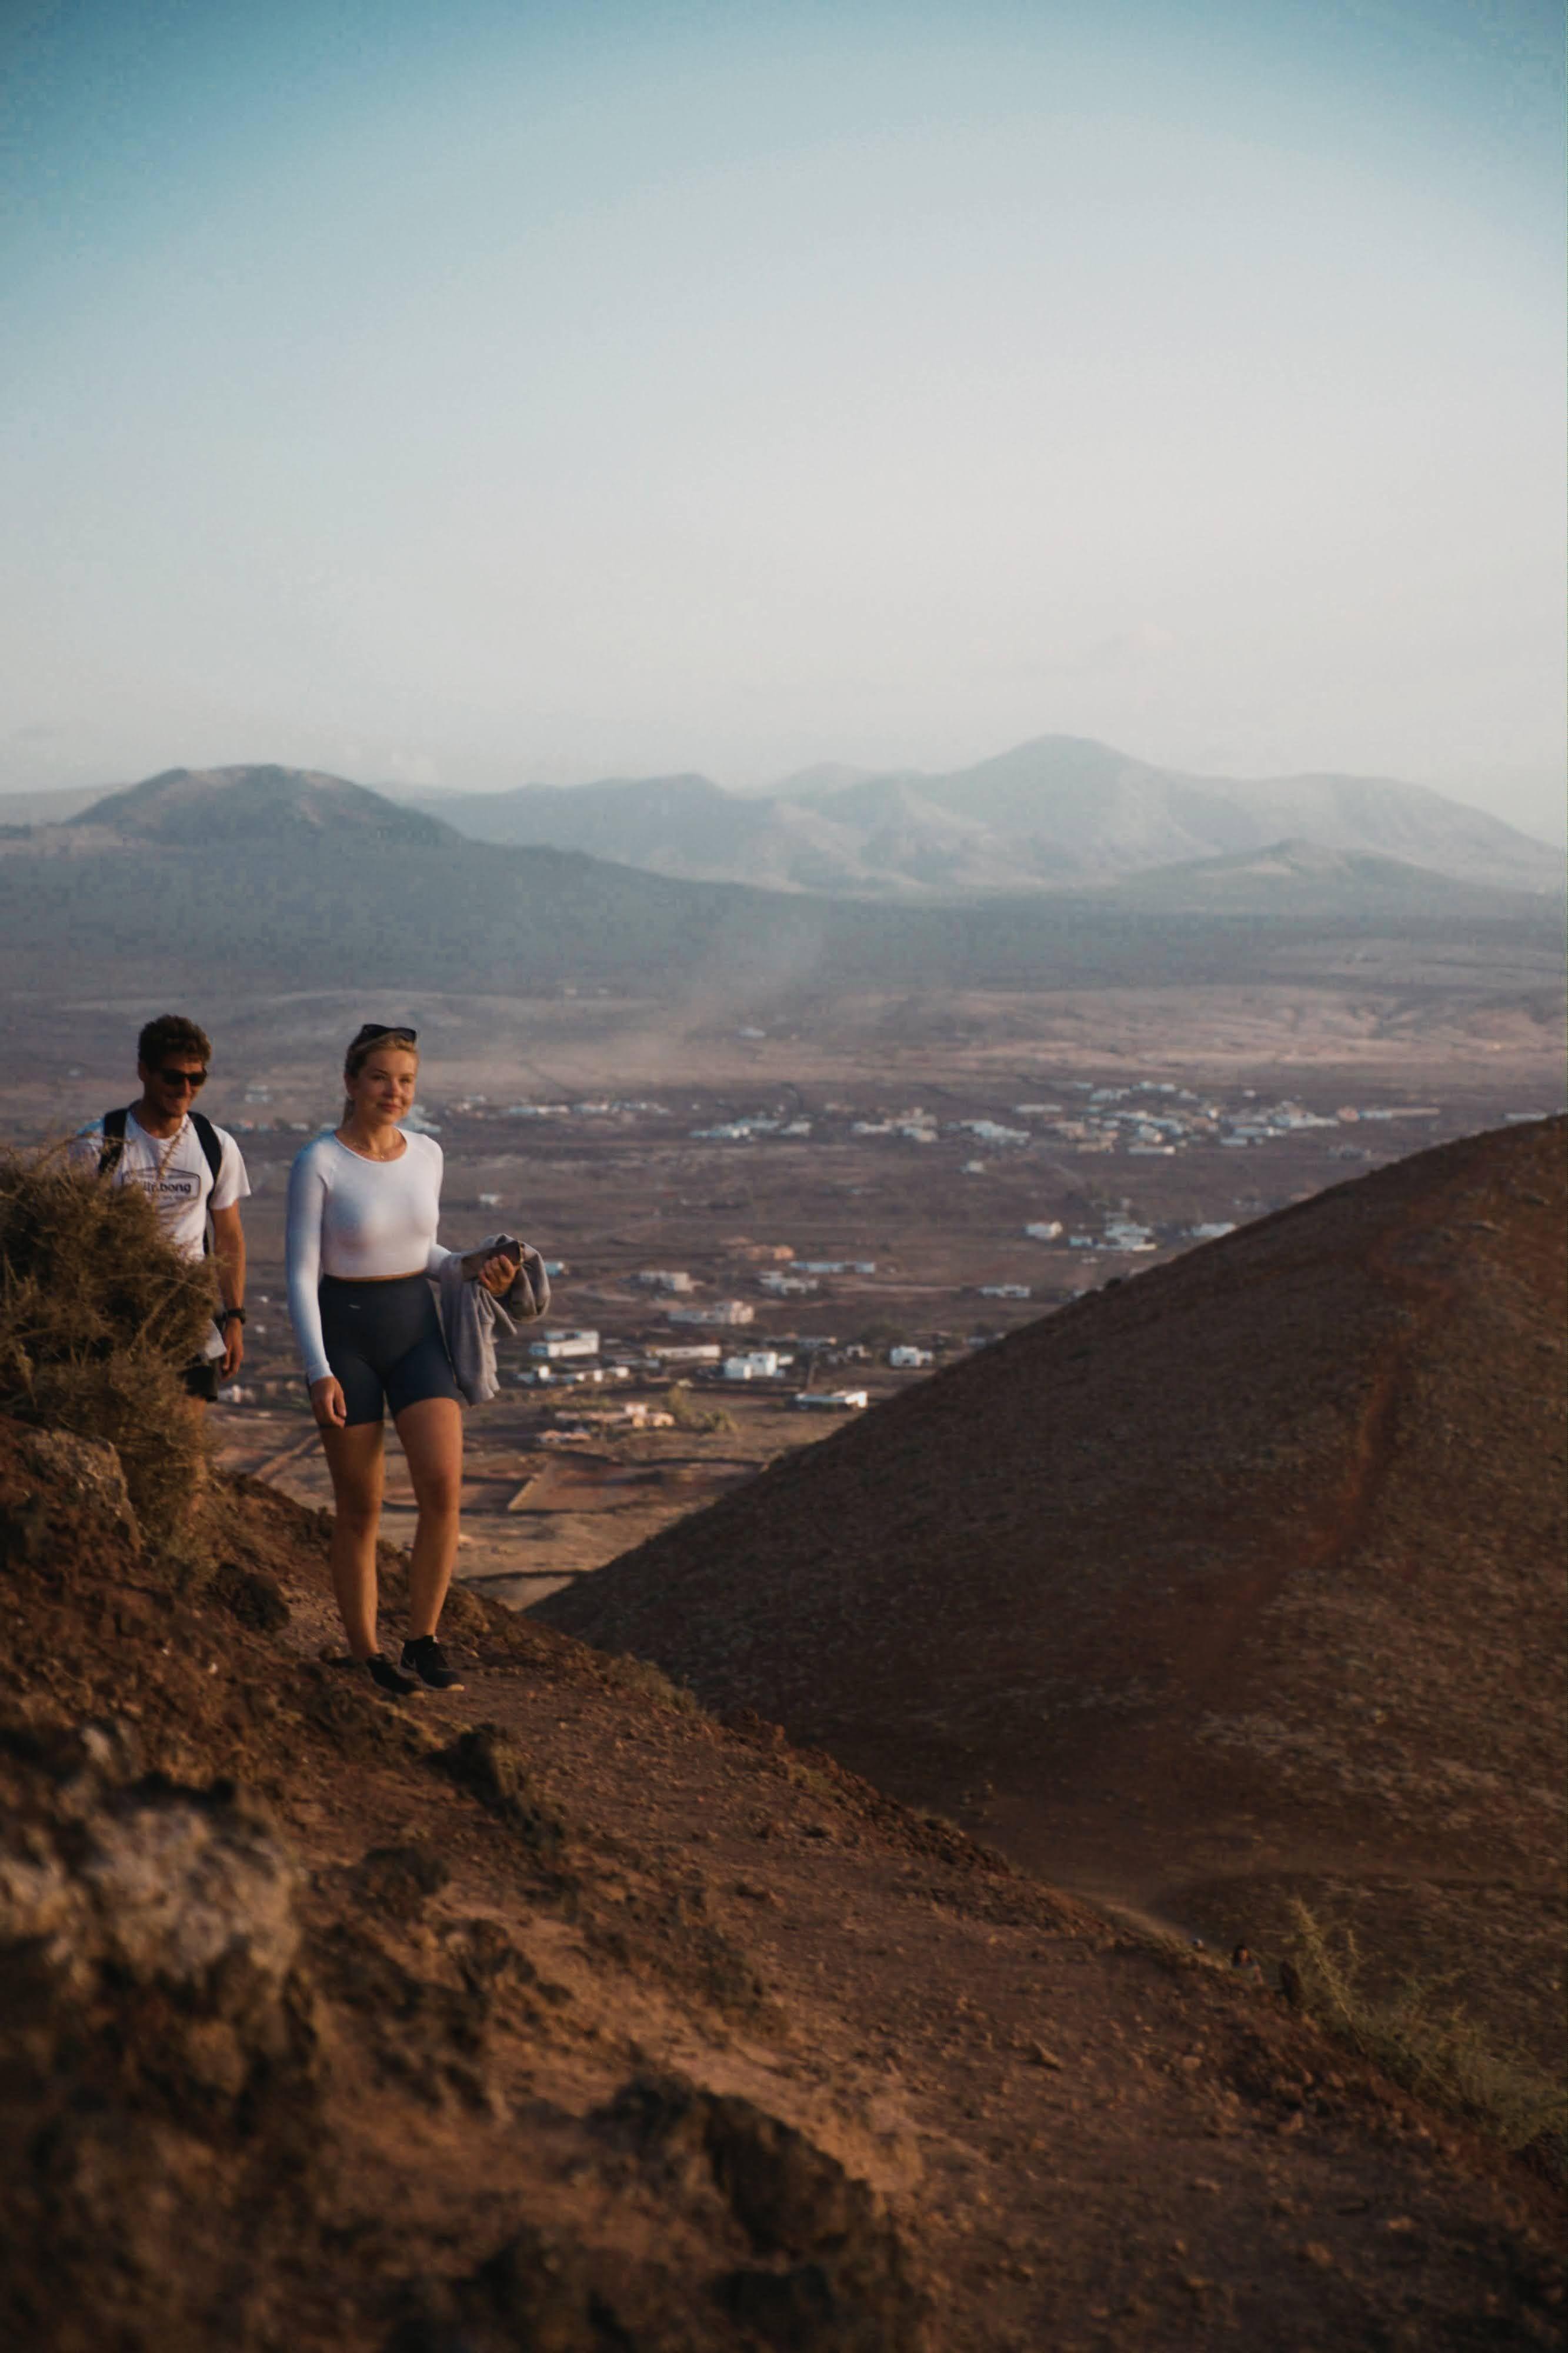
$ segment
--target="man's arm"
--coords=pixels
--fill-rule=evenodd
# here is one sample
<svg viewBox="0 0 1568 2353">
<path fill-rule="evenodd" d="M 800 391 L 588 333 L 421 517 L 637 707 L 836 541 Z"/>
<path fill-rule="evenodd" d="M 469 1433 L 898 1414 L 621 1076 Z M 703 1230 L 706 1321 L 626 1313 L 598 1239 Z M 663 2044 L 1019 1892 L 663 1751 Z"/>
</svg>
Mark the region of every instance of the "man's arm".
<svg viewBox="0 0 1568 2353">
<path fill-rule="evenodd" d="M 247 1264 L 246 1245 L 238 1203 L 211 1211 L 214 1240 L 214 1251 L 224 1307 L 242 1308 L 244 1304 Z M 226 1349 L 222 1368 L 223 1377 L 230 1379 L 240 1366 L 244 1353 L 244 1326 L 236 1317 L 222 1323 Z"/>
</svg>

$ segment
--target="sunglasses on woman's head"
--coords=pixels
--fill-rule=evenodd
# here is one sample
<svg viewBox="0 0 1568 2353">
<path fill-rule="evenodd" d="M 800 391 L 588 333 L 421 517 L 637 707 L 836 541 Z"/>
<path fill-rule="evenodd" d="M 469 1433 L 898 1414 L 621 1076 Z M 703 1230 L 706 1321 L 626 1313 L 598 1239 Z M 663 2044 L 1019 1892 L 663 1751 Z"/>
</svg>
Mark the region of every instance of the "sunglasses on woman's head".
<svg viewBox="0 0 1568 2353">
<path fill-rule="evenodd" d="M 363 1024 L 356 1034 L 351 1050 L 378 1039 L 387 1039 L 413 1045 L 417 1041 L 416 1029 L 399 1025 Z"/>
<path fill-rule="evenodd" d="M 155 1074 L 161 1082 L 171 1089 L 183 1089 L 187 1086 L 194 1092 L 198 1090 L 205 1083 L 208 1074 L 207 1070 L 186 1071 L 160 1067 Z"/>
</svg>

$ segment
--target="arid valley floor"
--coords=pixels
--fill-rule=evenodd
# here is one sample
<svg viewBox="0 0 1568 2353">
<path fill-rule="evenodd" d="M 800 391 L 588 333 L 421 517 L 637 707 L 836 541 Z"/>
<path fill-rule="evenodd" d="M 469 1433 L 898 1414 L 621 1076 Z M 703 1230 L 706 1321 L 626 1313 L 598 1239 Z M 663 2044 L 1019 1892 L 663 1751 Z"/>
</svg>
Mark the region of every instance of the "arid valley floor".
<svg viewBox="0 0 1568 2353">
<path fill-rule="evenodd" d="M 762 1017 L 593 997 L 420 1001 L 421 1105 L 445 1150 L 445 1232 L 459 1240 L 514 1229 L 557 1264 L 549 1326 L 596 1329 L 605 1380 L 565 1362 L 547 1386 L 520 1386 L 531 1331 L 505 1353 L 503 1397 L 472 1416 L 460 1575 L 520 1608 L 606 1561 L 839 1419 L 795 1407 L 800 1390 L 864 1388 L 872 1403 L 924 1376 L 887 1365 L 891 1344 L 912 1344 L 938 1363 L 1194 1244 L 1194 1229 L 1233 1227 L 1440 1140 L 1560 1107 L 1561 1070 L 1552 996 L 1525 987 L 1500 1006 L 1466 989 L 1384 992 L 1366 990 L 1104 990 L 1078 997 L 865 997 Z M 237 1132 L 249 1171 L 249 1324 L 242 1402 L 216 1409 L 225 1461 L 314 1504 L 328 1500 L 282 1302 L 282 1207 L 298 1144 L 334 1114 L 334 1059 L 363 1008 L 344 995 L 225 1004 L 220 994 L 201 1010 L 217 1048 L 206 1113 Z M 6 1144 L 43 1144 L 128 1095 L 135 1024 L 154 1008 L 83 1005 L 9 1022 L 0 1050 Z M 679 1345 L 789 1356 L 773 1378 L 724 1381 L 717 1364 L 647 1356 Z M 672 1324 L 670 1312 L 742 1303 L 747 1321 L 721 1330 Z M 412 1499 L 393 1445 L 387 1532 L 412 1525 Z M 635 1282 L 653 1270 L 690 1275 L 690 1294 L 668 1294 Z M 666 1410 L 674 1383 L 678 1426 L 635 1426 Z M 791 1276 L 795 1261 L 843 1271 Z"/>
<path fill-rule="evenodd" d="M 780 1012 L 585 997 L 424 999 L 411 1009 L 424 1041 L 421 1104 L 446 1152 L 445 1231 L 458 1240 L 512 1229 L 557 1263 L 550 1326 L 596 1330 L 605 1380 L 568 1361 L 547 1386 L 524 1385 L 529 1333 L 506 1356 L 503 1396 L 470 1419 L 461 1575 L 517 1607 L 594 1569 L 839 1418 L 795 1407 L 801 1390 L 863 1389 L 873 1403 L 924 1375 L 888 1366 L 889 1345 L 907 1343 L 942 1364 L 1081 1294 L 1194 1246 L 1194 1229 L 1237 1226 L 1427 1145 L 1560 1106 L 1563 1087 L 1554 992 L 1537 972 L 1412 976 L 1405 954 L 1392 988 L 1372 969 L 1354 988 L 1103 991 L 1086 995 L 797 999 Z M 283 1307 L 282 1220 L 289 1166 L 302 1138 L 335 1115 L 334 1060 L 365 1008 L 346 995 L 225 1002 L 221 989 L 198 1009 L 216 1042 L 208 1114 L 238 1133 L 249 1171 L 250 1320 L 240 1403 L 216 1409 L 225 1461 L 314 1504 L 329 1499 Z M 62 1134 L 132 1092 L 134 1029 L 149 1005 L 16 1008 L 0 1041 L 5 1092 L 0 1140 L 31 1145 Z M 777 1377 L 724 1381 L 718 1365 L 649 1356 L 681 1345 L 785 1356 Z M 725 1301 L 751 1311 L 745 1323 L 719 1330 L 672 1324 L 669 1313 Z M 388 1533 L 412 1526 L 411 1496 L 392 1451 Z M 635 1281 L 652 1271 L 689 1274 L 690 1293 L 655 1291 Z M 677 1426 L 636 1426 L 667 1411 L 675 1382 Z M 792 1275 L 795 1261 L 843 1271 Z"/>
</svg>

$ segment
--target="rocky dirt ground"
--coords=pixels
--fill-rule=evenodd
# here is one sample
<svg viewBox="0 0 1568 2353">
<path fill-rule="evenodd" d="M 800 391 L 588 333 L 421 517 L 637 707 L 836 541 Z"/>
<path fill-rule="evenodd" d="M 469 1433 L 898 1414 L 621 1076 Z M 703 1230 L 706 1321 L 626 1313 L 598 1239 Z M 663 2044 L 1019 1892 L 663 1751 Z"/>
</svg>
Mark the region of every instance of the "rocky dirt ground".
<svg viewBox="0 0 1568 2353">
<path fill-rule="evenodd" d="M 398 1707 L 376 1700 L 336 1658 L 321 1518 L 247 1481 L 214 1493 L 209 1566 L 176 1577 L 136 1535 L 110 1452 L 0 1424 L 8 1689 L 0 1708 L 0 2338 L 22 2353 L 513 2353 L 945 2352 L 1180 2347 L 1480 2348 L 1556 2344 L 1563 2315 L 1560 2201 L 1538 2175 L 1436 2117 L 1323 2041 L 1273 1995 L 1192 1953 L 1118 1927 L 748 1716 L 721 1726 L 649 1673 L 463 1593 L 451 1605 L 465 1692 Z M 387 1621 L 397 1621 L 402 1579 L 386 1556 Z"/>
<path fill-rule="evenodd" d="M 1221 1937 L 1278 1942 L 1295 1895 L 1355 1929 L 1386 1969 L 1436 1972 L 1501 2035 L 1561 2067 L 1563 1956 L 1565 1232 L 1568 1124 L 1553 1119 L 1456 1142 L 1340 1187 L 1031 1324 L 689 1518 L 540 1609 L 549 1623 L 660 1662 L 713 1707 L 753 1706 L 907 1799 L 948 1810 L 1047 1877 Z"/>
</svg>

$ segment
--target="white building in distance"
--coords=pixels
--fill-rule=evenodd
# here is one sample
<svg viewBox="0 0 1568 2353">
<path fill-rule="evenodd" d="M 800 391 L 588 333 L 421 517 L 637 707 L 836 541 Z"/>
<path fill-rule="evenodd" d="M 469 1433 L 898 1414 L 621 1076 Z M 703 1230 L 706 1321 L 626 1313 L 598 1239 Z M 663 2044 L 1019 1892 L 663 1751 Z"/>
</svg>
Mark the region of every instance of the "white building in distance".
<svg viewBox="0 0 1568 2353">
<path fill-rule="evenodd" d="M 600 1335 L 597 1330 L 586 1328 L 562 1329 L 529 1345 L 529 1353 L 533 1358 L 550 1362 L 590 1358 L 599 1355 Z"/>
<path fill-rule="evenodd" d="M 724 1359 L 722 1369 L 724 1379 L 738 1381 L 776 1377 L 784 1363 L 788 1361 L 773 1350 L 760 1350 L 730 1356 Z"/>
<path fill-rule="evenodd" d="M 1105 1228 L 1105 1245 L 1121 1253 L 1142 1253 L 1153 1251 L 1158 1246 L 1151 1229 L 1128 1219 L 1107 1219 Z"/>
</svg>

